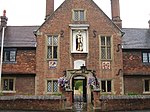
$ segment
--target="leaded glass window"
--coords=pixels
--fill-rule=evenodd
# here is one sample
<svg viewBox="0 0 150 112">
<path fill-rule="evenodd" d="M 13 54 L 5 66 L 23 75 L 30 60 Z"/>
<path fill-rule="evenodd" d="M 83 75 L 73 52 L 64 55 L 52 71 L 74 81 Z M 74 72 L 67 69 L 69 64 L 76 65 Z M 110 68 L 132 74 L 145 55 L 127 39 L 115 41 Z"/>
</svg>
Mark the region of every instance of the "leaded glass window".
<svg viewBox="0 0 150 112">
<path fill-rule="evenodd" d="M 111 59 L 111 37 L 109 36 L 101 36 L 101 40 L 100 38 L 101 42 L 100 40 L 101 44 L 101 59 Z"/>
<path fill-rule="evenodd" d="M 74 10 L 73 16 L 73 20 L 76 21 L 84 21 L 85 19 L 85 11 L 83 10 Z"/>
<path fill-rule="evenodd" d="M 53 92 L 57 92 L 58 90 L 58 81 L 53 81 Z"/>
<path fill-rule="evenodd" d="M 57 59 L 58 49 L 58 36 L 48 36 L 47 42 L 48 46 L 47 53 L 47 58 L 50 59 Z"/>
<path fill-rule="evenodd" d="M 52 92 L 52 81 L 50 80 L 51 81 L 47 81 L 47 92 Z"/>
<path fill-rule="evenodd" d="M 47 92 L 58 92 L 58 81 L 56 80 L 47 80 Z"/>
</svg>

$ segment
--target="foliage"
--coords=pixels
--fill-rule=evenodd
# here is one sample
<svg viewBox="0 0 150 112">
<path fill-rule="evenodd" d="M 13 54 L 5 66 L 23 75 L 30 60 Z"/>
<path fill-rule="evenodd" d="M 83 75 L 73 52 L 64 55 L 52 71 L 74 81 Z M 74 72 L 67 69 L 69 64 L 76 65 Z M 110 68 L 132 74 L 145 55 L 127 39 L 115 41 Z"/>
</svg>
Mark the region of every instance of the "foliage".
<svg viewBox="0 0 150 112">
<path fill-rule="evenodd" d="M 82 87 L 83 85 L 83 81 L 79 80 L 78 80 L 76 81 L 75 82 L 75 90 L 79 90 L 80 86 Z"/>
<path fill-rule="evenodd" d="M 80 93 L 83 93 L 83 86 L 80 86 L 79 89 Z"/>
<path fill-rule="evenodd" d="M 57 96 L 62 96 L 62 93 L 58 92 L 51 94 Z"/>
<path fill-rule="evenodd" d="M 3 96 L 3 94 L 4 93 L 0 92 L 0 96 Z"/>
<path fill-rule="evenodd" d="M 137 93 L 131 92 L 126 95 L 139 95 Z"/>
</svg>

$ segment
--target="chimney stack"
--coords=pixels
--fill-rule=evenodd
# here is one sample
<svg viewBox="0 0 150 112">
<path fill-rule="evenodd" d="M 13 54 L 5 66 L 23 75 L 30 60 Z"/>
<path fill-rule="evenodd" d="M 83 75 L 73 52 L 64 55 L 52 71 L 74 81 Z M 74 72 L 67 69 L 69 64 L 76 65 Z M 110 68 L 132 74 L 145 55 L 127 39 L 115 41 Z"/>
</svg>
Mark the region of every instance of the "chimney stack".
<svg viewBox="0 0 150 112">
<path fill-rule="evenodd" d="M 44 19 L 47 19 L 54 11 L 54 0 L 46 0 L 46 18 Z"/>
<path fill-rule="evenodd" d="M 149 30 L 150 28 L 150 20 L 148 21 L 149 25 Z"/>
<path fill-rule="evenodd" d="M 0 16 L 0 30 L 2 27 L 6 27 L 7 26 L 7 22 L 8 18 L 6 16 L 6 10 L 3 11 L 3 16 Z"/>
<path fill-rule="evenodd" d="M 120 7 L 119 0 L 111 0 L 111 9 L 112 17 L 112 21 L 120 28 L 122 28 L 122 20 L 120 18 Z"/>
</svg>

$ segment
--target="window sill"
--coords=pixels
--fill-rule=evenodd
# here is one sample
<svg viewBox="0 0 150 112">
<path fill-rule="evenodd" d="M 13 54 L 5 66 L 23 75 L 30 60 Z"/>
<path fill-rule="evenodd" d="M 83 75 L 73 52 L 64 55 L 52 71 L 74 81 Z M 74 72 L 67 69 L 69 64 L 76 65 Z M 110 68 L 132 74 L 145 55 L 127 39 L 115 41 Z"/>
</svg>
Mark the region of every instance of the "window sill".
<svg viewBox="0 0 150 112">
<path fill-rule="evenodd" d="M 12 62 L 8 62 L 6 61 L 2 63 L 5 64 L 16 64 L 17 62 L 16 61 Z"/>
<path fill-rule="evenodd" d="M 112 92 L 101 92 L 101 95 L 112 95 Z"/>
<path fill-rule="evenodd" d="M 112 59 L 101 59 L 101 61 L 112 61 Z"/>
<path fill-rule="evenodd" d="M 150 63 L 146 62 L 143 62 L 143 65 L 147 65 L 150 66 Z"/>
<path fill-rule="evenodd" d="M 143 94 L 150 94 L 150 91 L 146 92 L 143 92 Z"/>
<path fill-rule="evenodd" d="M 16 93 L 16 91 L 2 91 L 2 93 Z"/>
<path fill-rule="evenodd" d="M 54 95 L 58 96 L 61 95 L 61 92 L 57 91 L 59 92 L 46 92 L 47 95 Z"/>
<path fill-rule="evenodd" d="M 83 52 L 77 51 L 71 51 L 72 54 L 88 54 L 88 52 L 87 51 Z"/>
</svg>

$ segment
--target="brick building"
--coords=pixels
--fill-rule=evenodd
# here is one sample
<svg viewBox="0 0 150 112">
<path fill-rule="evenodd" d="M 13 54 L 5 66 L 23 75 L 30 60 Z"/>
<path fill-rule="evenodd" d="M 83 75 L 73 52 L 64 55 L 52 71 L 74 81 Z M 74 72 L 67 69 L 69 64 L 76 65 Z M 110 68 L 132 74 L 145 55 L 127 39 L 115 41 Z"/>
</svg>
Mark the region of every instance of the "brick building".
<svg viewBox="0 0 150 112">
<path fill-rule="evenodd" d="M 66 95 L 64 91 L 70 91 L 73 99 L 76 94 L 75 84 L 80 81 L 82 85 L 82 96 L 84 101 L 91 102 L 92 96 L 91 91 L 100 89 L 101 94 L 111 94 L 115 95 L 132 94 L 150 94 L 150 69 L 149 65 L 150 61 L 150 29 L 136 29 L 122 28 L 122 21 L 120 17 L 119 0 L 111 0 L 112 20 L 95 4 L 93 0 L 65 0 L 54 12 L 54 0 L 46 0 L 46 15 L 45 22 L 40 26 L 6 26 L 7 18 L 5 14 L 1 17 L 1 37 L 4 32 L 5 34 L 3 56 L 3 63 L 1 81 L 1 86 L 2 94 L 9 95 L 52 95 L 61 93 Z"/>
</svg>

